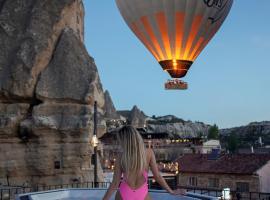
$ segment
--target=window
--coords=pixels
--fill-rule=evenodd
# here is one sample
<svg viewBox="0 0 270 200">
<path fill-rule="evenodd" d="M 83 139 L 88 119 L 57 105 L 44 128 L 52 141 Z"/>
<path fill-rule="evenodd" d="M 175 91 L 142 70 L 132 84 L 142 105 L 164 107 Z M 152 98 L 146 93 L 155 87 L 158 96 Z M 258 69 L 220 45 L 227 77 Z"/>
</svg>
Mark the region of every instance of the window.
<svg viewBox="0 0 270 200">
<path fill-rule="evenodd" d="M 55 161 L 54 164 L 54 168 L 56 169 L 60 169 L 61 167 L 60 161 Z"/>
<path fill-rule="evenodd" d="M 94 165 L 95 163 L 95 154 L 92 154 L 91 159 L 91 165 Z"/>
<path fill-rule="evenodd" d="M 189 185 L 192 186 L 197 186 L 197 177 L 190 177 L 189 180 Z"/>
<path fill-rule="evenodd" d="M 237 182 L 236 185 L 236 190 L 238 190 L 240 192 L 249 192 L 249 183 L 243 182 Z"/>
<path fill-rule="evenodd" d="M 218 188 L 219 186 L 219 179 L 217 178 L 209 178 L 209 181 L 208 186 L 212 188 Z"/>
</svg>

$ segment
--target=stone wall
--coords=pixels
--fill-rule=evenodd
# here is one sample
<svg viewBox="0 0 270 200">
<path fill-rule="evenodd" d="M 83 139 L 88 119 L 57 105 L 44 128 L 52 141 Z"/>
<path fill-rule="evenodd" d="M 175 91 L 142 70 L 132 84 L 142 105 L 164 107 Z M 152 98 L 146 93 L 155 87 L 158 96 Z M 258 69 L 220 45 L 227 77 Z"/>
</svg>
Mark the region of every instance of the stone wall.
<svg viewBox="0 0 270 200">
<path fill-rule="evenodd" d="M 238 182 L 242 182 L 249 183 L 249 186 L 250 192 L 260 192 L 260 181 L 258 176 L 254 175 L 238 175 L 222 174 L 218 174 L 198 173 L 182 173 L 180 172 L 178 175 L 178 185 L 183 186 L 188 186 L 190 187 L 189 181 L 190 177 L 196 177 L 197 179 L 197 185 L 196 187 L 212 189 L 209 187 L 209 179 L 211 178 L 215 178 L 219 179 L 219 186 L 218 188 L 211 188 L 213 189 L 219 189 L 221 190 L 225 188 L 229 188 L 233 191 L 236 191 L 236 183 Z M 181 171 L 181 164 L 179 167 Z"/>
</svg>

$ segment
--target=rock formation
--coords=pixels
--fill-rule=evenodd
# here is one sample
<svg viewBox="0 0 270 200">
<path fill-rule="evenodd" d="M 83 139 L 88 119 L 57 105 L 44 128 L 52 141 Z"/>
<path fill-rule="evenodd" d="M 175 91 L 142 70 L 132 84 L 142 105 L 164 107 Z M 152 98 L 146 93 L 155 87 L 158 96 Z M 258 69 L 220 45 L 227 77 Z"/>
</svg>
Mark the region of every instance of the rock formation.
<svg viewBox="0 0 270 200">
<path fill-rule="evenodd" d="M 90 159 L 94 149 L 88 144 L 93 132 L 93 109 L 94 101 L 98 101 L 98 111 L 102 116 L 104 104 L 104 94 L 94 59 L 89 56 L 83 44 L 84 36 L 84 8 L 81 0 L 0 0 L 0 183 L 14 185 L 26 184 L 31 185 L 41 184 L 48 185 L 71 183 L 75 180 L 80 182 L 93 181 L 93 166 Z M 99 178 L 102 182 L 101 170 L 99 168 Z M 99 134 L 105 128 L 99 127 Z"/>
<path fill-rule="evenodd" d="M 163 123 L 155 122 L 154 124 L 152 120 L 150 123 L 148 123 L 147 127 L 149 130 L 150 131 L 158 133 L 168 133 L 170 137 L 178 136 L 186 138 L 192 138 L 200 136 L 207 136 L 210 125 L 205 124 L 200 122 L 193 122 L 189 121 L 179 122 L 161 122 Z"/>
<path fill-rule="evenodd" d="M 144 127 L 145 125 L 147 116 L 135 105 L 131 110 L 131 111 L 126 110 L 118 111 L 118 114 L 123 117 L 122 118 L 127 120 L 128 122 L 128 124 L 130 124 L 136 127 Z"/>
<path fill-rule="evenodd" d="M 222 129 L 221 128 L 220 133 L 222 137 L 222 141 L 226 140 L 226 139 L 230 134 L 234 134 L 239 138 L 239 142 L 241 146 L 250 147 L 250 146 L 259 147 L 262 145 L 265 146 L 270 145 L 270 121 L 264 121 L 260 122 L 252 122 L 245 126 L 235 127 L 234 128 Z M 259 144 L 259 139 L 261 136 L 262 144 Z"/>
<path fill-rule="evenodd" d="M 106 90 L 104 94 L 105 101 L 104 108 L 104 117 L 108 119 L 119 119 L 120 117 L 120 116 L 117 112 L 114 105 L 110 95 L 109 91 Z"/>
<path fill-rule="evenodd" d="M 170 137 L 178 136 L 185 137 L 195 137 L 202 136 L 207 136 L 210 125 L 205 124 L 201 122 L 197 122 L 185 121 L 172 115 L 169 115 L 157 117 L 153 116 L 154 117 L 150 117 L 144 114 L 144 112 L 140 110 L 137 106 L 134 106 L 131 111 L 127 110 L 118 111 L 119 116 L 120 115 L 121 120 L 126 120 L 131 124 L 136 127 L 140 128 L 142 127 L 146 128 L 148 132 L 157 133 L 168 133 Z"/>
</svg>

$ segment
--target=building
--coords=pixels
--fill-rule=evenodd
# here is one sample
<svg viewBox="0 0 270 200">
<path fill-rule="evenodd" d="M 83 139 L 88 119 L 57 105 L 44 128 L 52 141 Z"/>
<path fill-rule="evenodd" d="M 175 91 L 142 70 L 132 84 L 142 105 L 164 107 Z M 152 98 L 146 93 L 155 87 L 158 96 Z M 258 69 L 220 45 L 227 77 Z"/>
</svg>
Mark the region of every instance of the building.
<svg viewBox="0 0 270 200">
<path fill-rule="evenodd" d="M 173 161 L 181 155 L 189 153 L 201 152 L 202 144 L 202 138 L 170 138 L 168 133 L 164 132 L 159 133 L 153 132 L 149 132 L 144 128 L 137 128 L 143 139 L 145 144 L 145 146 L 153 148 L 156 156 L 156 160 L 159 162 L 165 162 L 165 163 Z M 102 153 L 103 155 L 101 159 L 102 165 L 104 169 L 112 169 L 114 166 L 114 161 L 119 151 L 119 147 L 117 143 L 116 132 L 117 134 L 117 129 L 113 129 L 112 131 L 108 132 L 101 137 L 99 139 L 102 145 Z"/>
<path fill-rule="evenodd" d="M 211 153 L 213 149 L 221 149 L 220 141 L 218 140 L 209 140 L 205 142 L 203 142 L 202 151 L 201 153 L 206 154 L 210 153 L 210 151 Z"/>
<path fill-rule="evenodd" d="M 240 148 L 237 150 L 239 154 L 248 154 L 252 153 L 259 154 L 270 154 L 270 147 L 264 146 L 266 147 L 255 147 L 251 146 L 250 148 Z"/>
<path fill-rule="evenodd" d="M 234 155 L 228 154 L 221 155 L 201 154 L 189 154 L 181 157 L 177 160 L 179 168 L 178 180 L 178 186 L 187 187 L 193 187 L 213 189 L 217 189 L 230 188 L 231 191 L 250 192 L 259 192 L 270 193 L 270 154 L 238 154 Z"/>
</svg>

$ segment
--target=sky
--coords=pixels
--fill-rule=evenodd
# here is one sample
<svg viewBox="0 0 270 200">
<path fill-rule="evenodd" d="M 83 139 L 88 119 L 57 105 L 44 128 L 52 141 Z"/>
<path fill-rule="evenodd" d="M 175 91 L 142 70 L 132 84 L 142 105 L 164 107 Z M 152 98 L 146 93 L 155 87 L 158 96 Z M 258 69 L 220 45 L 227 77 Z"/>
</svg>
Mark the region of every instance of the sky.
<svg viewBox="0 0 270 200">
<path fill-rule="evenodd" d="M 270 0 L 236 0 L 228 17 L 219 31 L 193 64 L 187 75 L 183 80 L 189 83 L 189 89 L 185 91 L 170 91 L 164 90 L 164 82 L 171 77 L 163 71 L 155 59 L 135 36 L 124 22 L 117 8 L 114 0 L 84 0 L 85 12 L 85 44 L 89 53 L 95 60 L 104 90 L 108 90 L 117 110 L 130 110 L 135 104 L 149 116 L 173 115 L 185 120 L 198 121 L 210 124 L 216 124 L 221 128 L 226 128 L 245 125 L 251 122 L 270 120 L 270 11 Z"/>
</svg>

